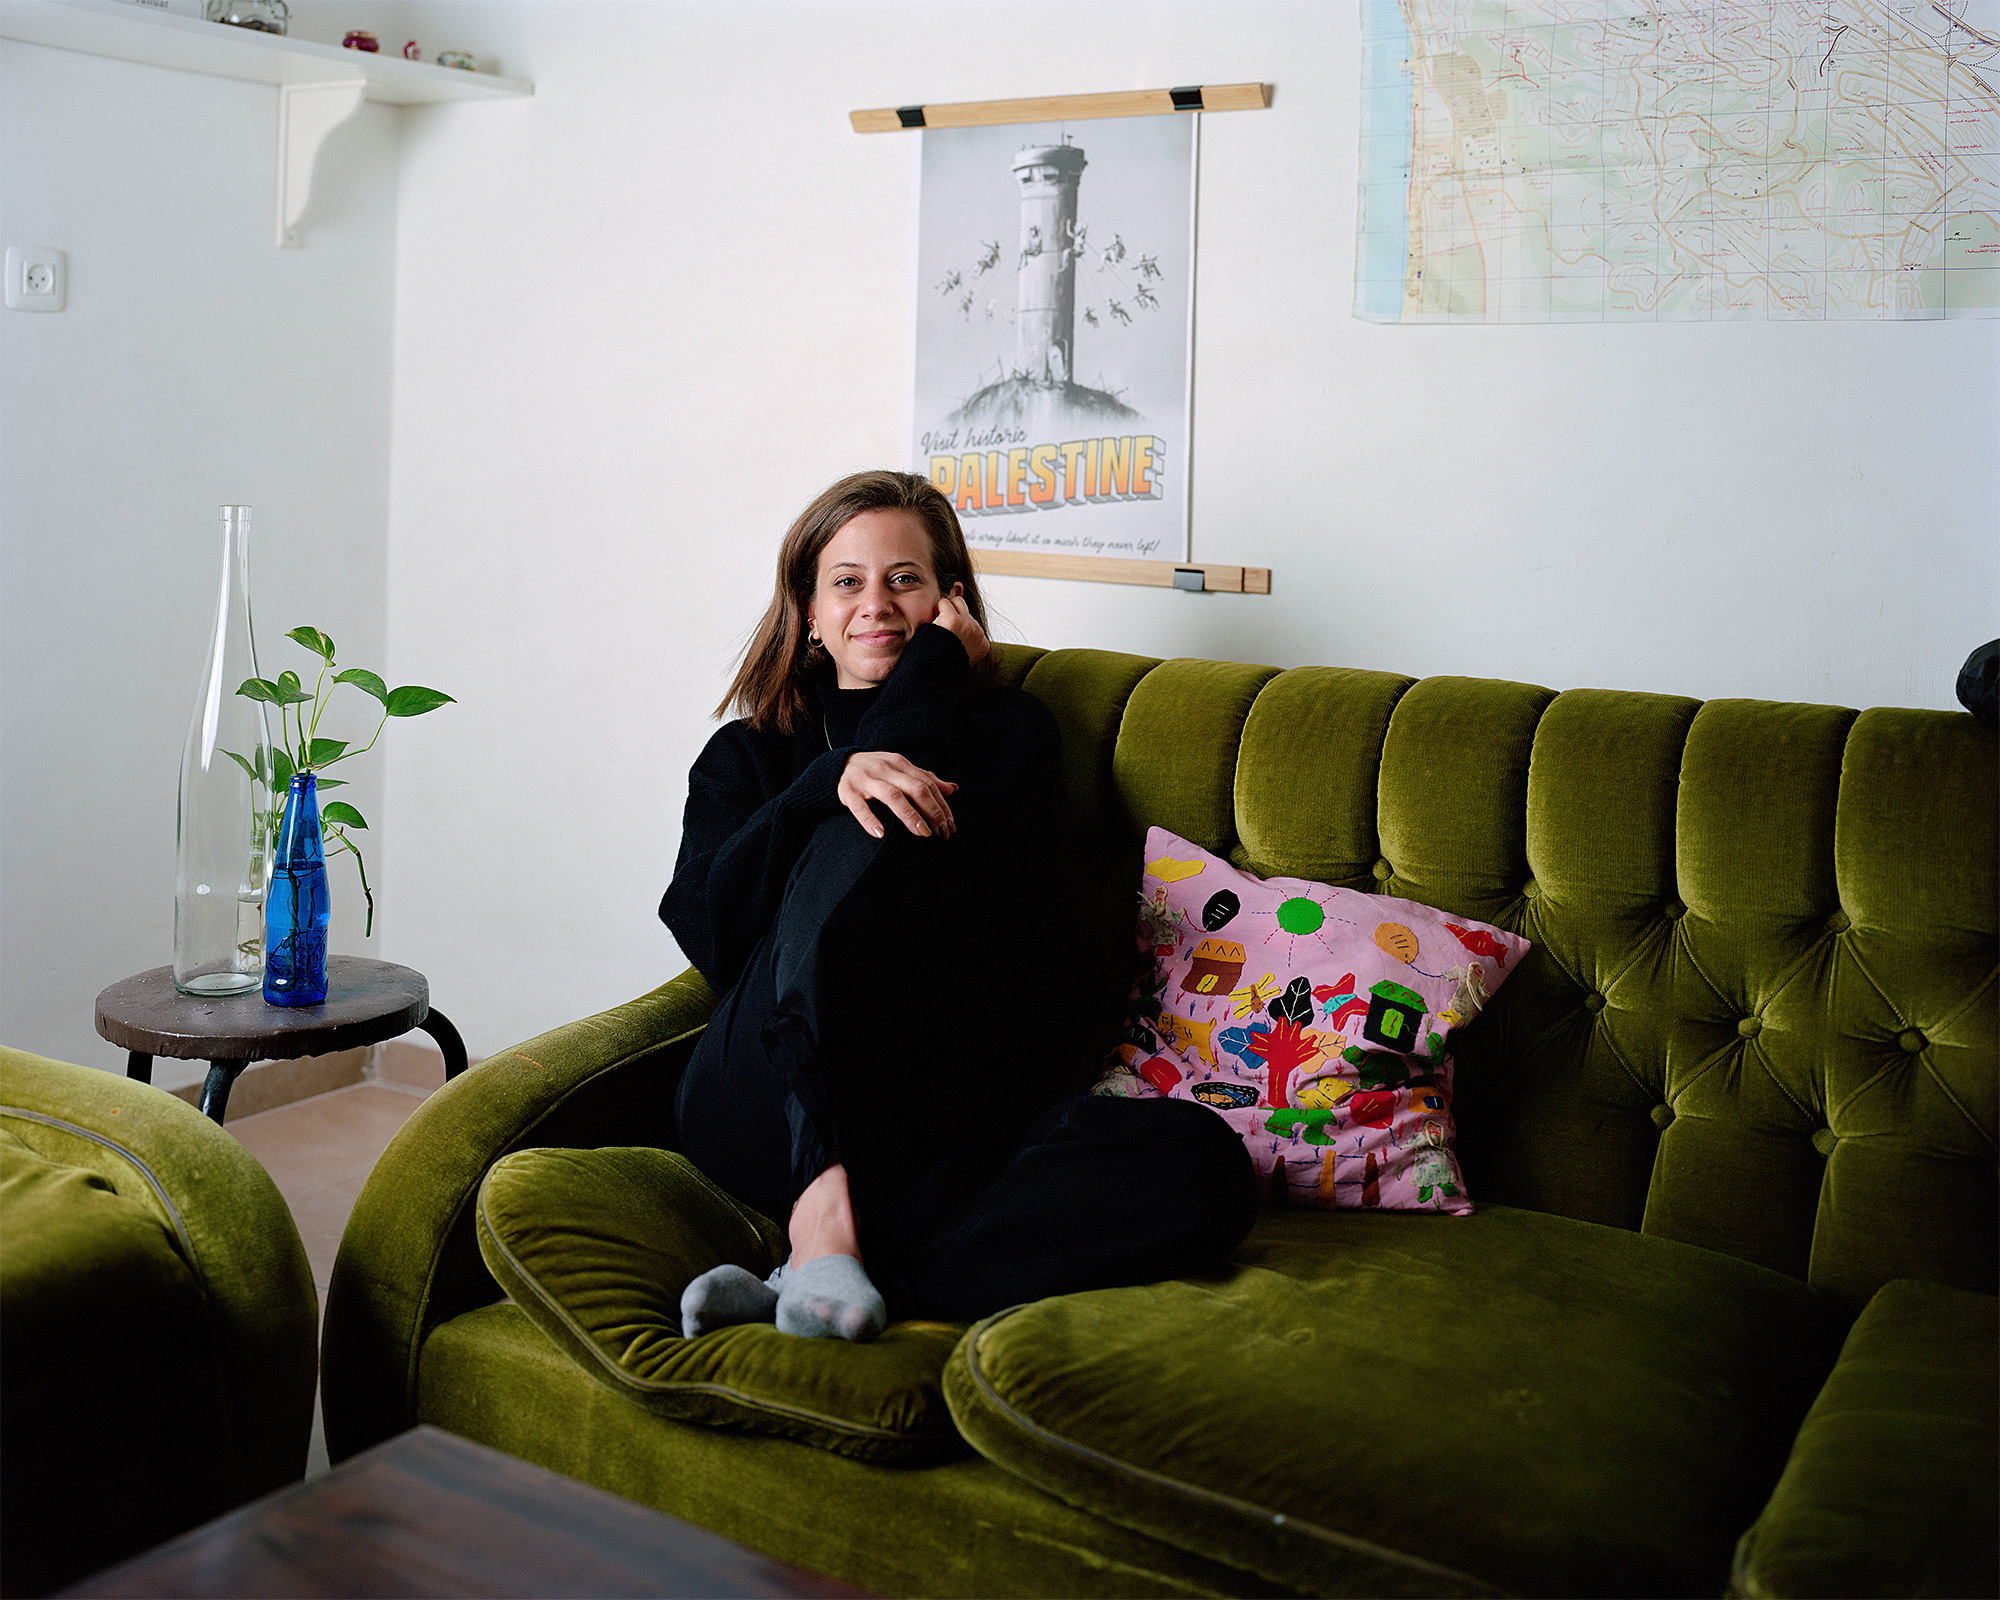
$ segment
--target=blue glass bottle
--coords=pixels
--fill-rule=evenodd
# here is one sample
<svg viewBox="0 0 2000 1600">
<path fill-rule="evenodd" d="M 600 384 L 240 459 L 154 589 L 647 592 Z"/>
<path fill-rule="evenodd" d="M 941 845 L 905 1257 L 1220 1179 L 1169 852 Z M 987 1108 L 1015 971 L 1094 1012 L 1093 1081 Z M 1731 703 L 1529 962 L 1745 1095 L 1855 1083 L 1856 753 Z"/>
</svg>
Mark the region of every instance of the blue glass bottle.
<svg viewBox="0 0 2000 1600">
<path fill-rule="evenodd" d="M 330 906 L 315 775 L 308 772 L 292 775 L 277 843 L 266 909 L 266 962 L 263 990 L 265 1001 L 274 1005 L 299 1006 L 323 1004 L 327 993 L 327 947 Z"/>
</svg>

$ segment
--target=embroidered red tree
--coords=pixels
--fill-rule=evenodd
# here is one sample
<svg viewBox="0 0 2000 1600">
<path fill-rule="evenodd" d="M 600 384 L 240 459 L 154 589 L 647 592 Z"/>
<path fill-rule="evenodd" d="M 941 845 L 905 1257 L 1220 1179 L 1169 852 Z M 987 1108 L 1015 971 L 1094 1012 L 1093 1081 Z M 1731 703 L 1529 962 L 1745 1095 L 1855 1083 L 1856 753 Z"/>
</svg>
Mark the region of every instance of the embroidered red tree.
<svg viewBox="0 0 2000 1600">
<path fill-rule="evenodd" d="M 1272 1107 L 1279 1109 L 1291 1109 L 1285 1093 L 1293 1070 L 1306 1066 L 1324 1054 L 1319 1035 L 1307 1032 L 1301 1023 L 1288 1019 L 1279 1019 L 1269 1031 L 1253 1034 L 1248 1042 L 1249 1049 L 1265 1061 L 1267 1068 L 1267 1097 Z"/>
</svg>

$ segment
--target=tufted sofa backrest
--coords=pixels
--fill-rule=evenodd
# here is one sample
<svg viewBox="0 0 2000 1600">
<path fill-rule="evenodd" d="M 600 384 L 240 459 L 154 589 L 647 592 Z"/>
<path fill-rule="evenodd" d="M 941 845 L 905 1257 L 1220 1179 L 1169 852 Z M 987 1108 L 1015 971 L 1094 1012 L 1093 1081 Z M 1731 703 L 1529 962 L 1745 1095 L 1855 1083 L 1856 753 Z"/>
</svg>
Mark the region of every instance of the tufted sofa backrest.
<svg viewBox="0 0 2000 1600">
<path fill-rule="evenodd" d="M 1991 1292 L 1996 1288 L 1997 827 L 1996 738 L 1967 714 L 1685 698 L 1314 667 L 1293 669 L 1016 647 L 1002 652 L 1003 675 L 1050 703 L 1062 728 L 1072 809 L 1108 885 L 1098 898 L 1107 943 L 1130 937 L 1140 841 L 1158 823 L 1258 874 L 1300 877 L 1419 901 L 1523 933 L 1536 946 L 1472 1029 L 1457 1033 L 1459 1146 L 1474 1196 L 1690 1241 L 1786 1272 L 1858 1303 L 1889 1278 L 1913 1277 Z"/>
</svg>

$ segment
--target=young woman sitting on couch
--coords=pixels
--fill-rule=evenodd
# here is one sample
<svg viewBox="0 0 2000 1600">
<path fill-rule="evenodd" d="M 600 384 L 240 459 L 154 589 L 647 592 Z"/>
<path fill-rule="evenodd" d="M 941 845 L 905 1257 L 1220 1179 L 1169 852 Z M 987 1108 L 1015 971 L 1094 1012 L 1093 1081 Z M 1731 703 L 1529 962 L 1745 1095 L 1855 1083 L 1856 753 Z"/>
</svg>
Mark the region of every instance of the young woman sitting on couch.
<svg viewBox="0 0 2000 1600">
<path fill-rule="evenodd" d="M 739 1201 L 789 1224 L 790 1260 L 767 1280 L 730 1265 L 698 1277 L 681 1302 L 685 1334 L 761 1319 L 797 1335 L 869 1340 L 895 1316 L 970 1321 L 1012 1304 L 1084 1289 L 1156 1280 L 1221 1261 L 1248 1232 L 1259 1198 L 1243 1144 L 1222 1120 L 1183 1100 L 1097 1098 L 1074 1092 L 1092 1071 L 1056 1047 L 1076 986 L 1060 861 L 1063 804 L 1055 721 L 1032 695 L 993 685 L 983 604 L 954 508 L 925 477 L 872 470 L 838 481 L 809 505 L 782 542 L 773 596 L 718 714 L 735 710 L 692 767 L 680 856 L 659 912 L 686 955 L 722 997 L 677 1087 L 676 1118 L 683 1154 Z"/>
</svg>

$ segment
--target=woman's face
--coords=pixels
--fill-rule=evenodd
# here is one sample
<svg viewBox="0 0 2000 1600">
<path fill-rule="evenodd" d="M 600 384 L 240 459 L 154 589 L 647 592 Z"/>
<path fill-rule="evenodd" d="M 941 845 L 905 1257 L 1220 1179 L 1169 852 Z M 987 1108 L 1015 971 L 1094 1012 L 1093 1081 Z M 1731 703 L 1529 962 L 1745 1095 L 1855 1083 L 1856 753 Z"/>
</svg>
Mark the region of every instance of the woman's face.
<svg viewBox="0 0 2000 1600">
<path fill-rule="evenodd" d="M 860 513 L 840 528 L 819 555 L 815 590 L 806 615 L 834 664 L 838 688 L 870 688 L 887 680 L 916 629 L 936 617 L 941 593 L 932 565 L 930 546 L 922 521 L 915 513 L 900 509 L 878 509 Z"/>
</svg>

